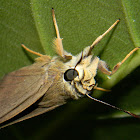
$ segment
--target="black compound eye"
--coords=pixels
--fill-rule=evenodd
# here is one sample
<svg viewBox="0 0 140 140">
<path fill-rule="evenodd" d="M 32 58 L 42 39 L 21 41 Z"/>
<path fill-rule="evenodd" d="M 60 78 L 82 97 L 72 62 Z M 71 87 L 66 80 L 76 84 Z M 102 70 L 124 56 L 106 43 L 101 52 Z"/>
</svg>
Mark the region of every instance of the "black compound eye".
<svg viewBox="0 0 140 140">
<path fill-rule="evenodd" d="M 66 81 L 70 81 L 74 80 L 75 77 L 78 76 L 78 72 L 74 69 L 68 69 L 64 74 L 64 78 Z"/>
</svg>

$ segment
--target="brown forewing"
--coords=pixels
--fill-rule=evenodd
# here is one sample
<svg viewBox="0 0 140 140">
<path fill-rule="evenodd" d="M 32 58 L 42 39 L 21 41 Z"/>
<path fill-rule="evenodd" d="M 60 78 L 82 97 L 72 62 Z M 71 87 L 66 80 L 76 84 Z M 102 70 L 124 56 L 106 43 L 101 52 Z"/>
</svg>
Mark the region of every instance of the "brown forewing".
<svg viewBox="0 0 140 140">
<path fill-rule="evenodd" d="M 24 67 L 16 71 L 10 73 L 3 78 L 0 82 L 0 123 L 2 123 L 12 118 L 18 114 L 23 111 L 34 103 L 43 96 L 48 89 L 52 84 L 53 83 L 53 79 L 48 79 L 47 70 L 49 66 L 50 60 L 47 56 L 44 60 L 38 61 L 32 65 L 30 66 Z"/>
<path fill-rule="evenodd" d="M 0 84 L 0 123 L 3 123 L 2 124 L 1 128 L 10 125 L 41 114 L 51 110 L 57 107 L 66 103 L 66 99 L 71 97 L 64 91 L 63 77 L 64 65 L 60 60 L 56 61 L 50 60 L 47 56 L 43 56 L 39 58 L 38 58 L 36 63 L 30 66 L 25 67 L 18 70 L 10 73 L 4 77 Z M 35 103 L 35 107 L 31 109 L 27 114 L 25 110 L 29 110 Z M 12 117 L 11 121 L 6 121 L 11 119 Z M 13 119 L 14 116 L 15 119 Z"/>
</svg>

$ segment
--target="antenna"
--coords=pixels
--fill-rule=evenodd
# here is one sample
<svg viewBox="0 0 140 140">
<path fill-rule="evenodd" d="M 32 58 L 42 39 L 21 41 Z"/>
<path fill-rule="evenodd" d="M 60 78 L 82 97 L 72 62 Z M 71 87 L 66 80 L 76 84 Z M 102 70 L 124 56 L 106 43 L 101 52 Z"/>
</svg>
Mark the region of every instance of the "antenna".
<svg viewBox="0 0 140 140">
<path fill-rule="evenodd" d="M 139 116 L 128 111 L 122 109 L 110 104 L 103 101 L 102 101 L 90 96 L 89 94 L 86 94 L 87 97 L 93 100 L 103 104 L 111 107 L 120 111 L 122 111 L 136 118 L 140 118 L 140 116 Z"/>
</svg>

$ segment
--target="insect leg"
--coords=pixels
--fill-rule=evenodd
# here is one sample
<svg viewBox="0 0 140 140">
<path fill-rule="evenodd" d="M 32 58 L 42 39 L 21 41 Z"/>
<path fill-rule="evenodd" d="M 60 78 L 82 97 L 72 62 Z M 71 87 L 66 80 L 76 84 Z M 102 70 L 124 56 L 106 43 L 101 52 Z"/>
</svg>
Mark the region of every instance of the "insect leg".
<svg viewBox="0 0 140 140">
<path fill-rule="evenodd" d="M 138 48 L 134 48 L 130 53 L 128 53 L 122 61 L 118 63 L 114 66 L 112 71 L 109 70 L 107 65 L 105 61 L 100 60 L 98 65 L 98 69 L 103 73 L 109 75 L 113 75 L 119 68 L 131 55 L 132 54 L 139 49 L 140 49 L 140 47 L 136 47 Z"/>
<path fill-rule="evenodd" d="M 95 86 L 94 89 L 107 92 L 110 92 L 112 90 L 102 88 L 100 87 Z"/>
<path fill-rule="evenodd" d="M 43 55 L 30 49 L 28 48 L 23 44 L 20 45 L 27 51 L 33 54 L 40 56 L 40 57 L 43 56 Z"/>
<path fill-rule="evenodd" d="M 52 7 L 52 12 L 53 20 L 56 32 L 57 37 L 54 41 L 55 49 L 58 55 L 59 55 L 63 58 L 70 59 L 73 57 L 70 55 L 65 51 L 64 51 L 62 42 L 62 38 L 60 38 L 60 36 L 59 29 L 57 24 L 55 15 L 54 10 Z"/>
<path fill-rule="evenodd" d="M 106 30 L 103 34 L 96 38 L 96 39 L 92 44 L 90 47 L 88 55 L 89 54 L 90 54 L 95 45 L 97 45 L 105 35 L 109 33 L 118 23 L 120 20 L 119 18 L 115 23 L 110 26 L 108 30 Z"/>
<path fill-rule="evenodd" d="M 111 75 L 115 73 L 119 68 L 131 55 L 132 54 L 139 49 L 140 49 L 140 47 L 136 47 L 138 48 L 135 48 L 125 56 L 125 57 L 122 61 L 118 63 L 114 66 L 112 71 L 111 74 Z"/>
</svg>

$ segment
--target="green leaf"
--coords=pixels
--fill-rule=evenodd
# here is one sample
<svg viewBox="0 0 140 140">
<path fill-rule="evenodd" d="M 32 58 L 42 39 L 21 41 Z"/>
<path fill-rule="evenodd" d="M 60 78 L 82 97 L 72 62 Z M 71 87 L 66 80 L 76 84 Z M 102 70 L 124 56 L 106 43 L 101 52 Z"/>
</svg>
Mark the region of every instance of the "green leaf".
<svg viewBox="0 0 140 140">
<path fill-rule="evenodd" d="M 1 13 L 0 18 L 0 43 L 1 41 L 0 50 L 0 76 L 2 77 L 7 73 L 22 67 L 33 63 L 35 56 L 25 51 L 21 46 L 22 43 L 32 50 L 48 55 L 54 56 L 55 53 L 52 47 L 52 42 L 55 36 L 56 36 L 52 19 L 51 12 L 52 6 L 55 10 L 55 13 L 61 36 L 63 39 L 63 45 L 66 50 L 74 55 L 82 51 L 84 47 L 91 45 L 94 40 L 101 34 L 103 33 L 119 18 L 121 19 L 120 23 L 97 45 L 93 51 L 94 55 L 96 55 L 107 62 L 111 69 L 120 61 L 134 48 L 140 46 L 139 37 L 140 39 L 140 15 L 139 10 L 140 0 L 113 0 L 103 0 L 97 1 L 85 0 L 81 1 L 69 0 L 65 1 L 61 0 L 14 0 L 15 1 L 7 0 L 1 0 L 0 5 L 0 9 Z M 62 138 L 63 139 L 102 139 L 117 139 L 121 137 L 123 139 L 139 139 L 139 129 L 140 131 L 139 121 L 133 118 L 129 118 L 127 114 L 111 109 L 110 108 L 94 102 L 89 99 L 85 98 L 80 100 L 71 102 L 64 106 L 40 116 L 6 128 L 2 129 L 0 133 L 0 137 L 6 139 L 32 139 L 37 140 Z M 96 78 L 99 85 L 109 89 L 113 87 L 111 93 L 94 92 L 93 96 L 100 98 L 107 102 L 122 108 L 127 109 L 134 113 L 140 114 L 140 98 L 139 94 L 140 88 L 139 83 L 140 85 L 140 51 L 137 51 L 122 65 L 116 74 L 115 74 L 109 79 L 104 75 L 99 72 Z"/>
</svg>

